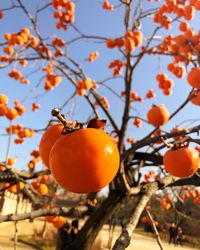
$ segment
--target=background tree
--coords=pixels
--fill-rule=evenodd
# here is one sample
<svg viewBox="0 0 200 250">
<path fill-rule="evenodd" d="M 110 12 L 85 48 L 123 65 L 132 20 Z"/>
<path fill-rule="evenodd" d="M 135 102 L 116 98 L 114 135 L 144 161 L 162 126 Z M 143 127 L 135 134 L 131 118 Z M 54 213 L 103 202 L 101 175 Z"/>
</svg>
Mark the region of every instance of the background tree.
<svg viewBox="0 0 200 250">
<path fill-rule="evenodd" d="M 74 1 L 60 0 L 27 2 L 20 0 L 12 0 L 0 4 L 1 46 L 0 67 L 2 71 L 0 105 L 2 140 L 7 147 L 2 148 L 1 157 L 2 176 L 6 174 L 7 184 L 3 185 L 1 191 L 7 189 L 15 193 L 25 192 L 38 207 L 38 195 L 40 199 L 40 209 L 27 214 L 0 217 L 0 221 L 16 220 L 51 215 L 61 216 L 68 214 L 65 209 L 56 208 L 54 192 L 58 189 L 50 176 L 50 171 L 41 164 L 38 148 L 42 133 L 54 119 L 51 115 L 51 110 L 56 107 L 66 116 L 68 121 L 75 119 L 85 127 L 94 119 L 107 119 L 105 130 L 116 140 L 120 156 L 120 164 L 118 174 L 108 187 L 108 195 L 104 202 L 96 205 L 88 219 L 71 243 L 66 245 L 64 249 L 89 249 L 103 225 L 110 218 L 119 211 L 120 204 L 134 197 L 132 213 L 121 234 L 112 249 L 125 249 L 130 243 L 131 236 L 145 207 L 155 192 L 177 186 L 182 187 L 186 185 L 199 186 L 200 182 L 197 169 L 199 165 L 199 142 L 198 133 L 200 129 L 198 115 L 200 102 L 199 33 L 197 23 L 200 7 L 198 0 L 137 1 L 126 0 L 116 1 Z M 165 196 L 160 204 L 166 209 L 170 209 L 171 205 Z M 53 222 L 59 229 L 65 221 L 60 217 L 57 222 Z M 181 192 L 174 191 L 174 196 L 184 201 L 186 197 L 181 197 Z M 94 195 L 88 195 L 89 205 L 94 205 Z M 199 194 L 196 190 L 194 201 L 199 204 Z M 64 122 L 67 130 L 74 123 Z M 11 167 L 14 163 L 14 155 L 17 159 L 15 167 Z M 51 200 L 50 207 L 46 207 L 46 202 Z M 168 147 L 172 148 L 167 155 L 165 153 Z M 21 158 L 21 152 L 26 155 L 25 159 Z M 77 180 L 81 182 L 81 176 L 77 176 Z M 46 187 L 51 182 L 51 188 Z M 27 160 L 29 153 L 32 157 Z"/>
</svg>

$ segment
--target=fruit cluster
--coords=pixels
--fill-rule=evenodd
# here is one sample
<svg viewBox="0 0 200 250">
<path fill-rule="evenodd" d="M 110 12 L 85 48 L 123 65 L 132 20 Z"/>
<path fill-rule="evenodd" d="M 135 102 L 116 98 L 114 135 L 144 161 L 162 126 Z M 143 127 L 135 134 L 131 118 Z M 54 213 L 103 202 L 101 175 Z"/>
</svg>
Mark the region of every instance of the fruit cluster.
<svg viewBox="0 0 200 250">
<path fill-rule="evenodd" d="M 32 111 L 35 112 L 39 110 L 40 106 L 40 104 L 35 102 L 33 103 L 32 104 Z"/>
<path fill-rule="evenodd" d="M 17 144 L 20 144 L 24 143 L 24 139 L 26 138 L 30 138 L 31 137 L 35 134 L 34 130 L 28 128 L 24 128 L 23 125 L 19 124 L 15 124 L 17 125 L 11 125 L 10 127 L 6 128 L 6 132 L 9 134 L 16 134 L 18 138 L 17 138 L 13 141 Z"/>
<path fill-rule="evenodd" d="M 8 100 L 7 96 L 6 96 L 2 94 L 0 94 L 0 116 L 4 116 L 9 120 L 13 120 L 17 118 L 22 115 L 23 115 L 24 112 L 26 112 L 26 110 L 24 106 L 17 100 L 14 101 L 14 108 L 8 108 L 7 103 L 8 105 Z"/>
<path fill-rule="evenodd" d="M 172 63 L 168 64 L 167 68 L 169 71 L 170 72 L 178 78 L 183 78 L 185 75 L 185 67 L 183 66 L 178 65 L 175 63 Z"/>
<path fill-rule="evenodd" d="M 67 30 L 67 23 L 73 23 L 74 21 L 75 4 L 73 2 L 64 0 L 52 0 L 52 5 L 56 11 L 55 13 L 54 11 L 53 17 L 56 19 L 58 19 L 58 21 L 56 25 L 56 28 L 59 29 Z"/>
<path fill-rule="evenodd" d="M 138 128 L 140 128 L 142 125 L 142 120 L 140 118 L 136 117 L 133 121 L 133 125 L 137 127 Z"/>
<path fill-rule="evenodd" d="M 46 71 L 46 79 L 44 85 L 44 89 L 47 90 L 51 90 L 53 89 L 61 83 L 62 79 L 63 78 L 59 75 L 55 74 L 53 74 L 54 70 L 53 65 L 49 63 L 47 66 L 42 68 L 43 71 Z"/>
<path fill-rule="evenodd" d="M 135 50 L 135 48 L 141 45 L 143 38 L 143 33 L 140 31 L 136 30 L 134 31 L 128 30 L 123 37 L 114 39 L 110 38 L 106 40 L 106 44 L 107 48 L 108 48 L 112 49 L 117 47 L 120 48 L 124 47 L 125 52 L 128 53 L 129 53 Z"/>
<path fill-rule="evenodd" d="M 8 73 L 8 76 L 16 80 L 19 80 L 20 82 L 20 83 L 24 84 L 28 84 L 31 82 L 29 80 L 24 78 L 24 77 L 20 71 L 16 69 L 14 69 Z"/>
<path fill-rule="evenodd" d="M 84 78 L 86 79 L 83 79 L 79 81 L 76 83 L 77 87 L 77 89 L 76 93 L 79 95 L 83 95 L 85 94 L 85 90 L 89 90 L 94 87 L 94 81 L 89 78 Z"/>
<path fill-rule="evenodd" d="M 102 3 L 102 8 L 106 10 L 113 11 L 114 9 L 114 5 L 110 4 L 111 3 L 107 0 L 104 0 L 103 5 Z"/>
<path fill-rule="evenodd" d="M 29 171 L 33 172 L 32 171 L 34 170 L 37 163 L 40 162 L 40 155 L 38 150 L 33 150 L 30 154 L 33 158 L 29 161 L 27 165 L 28 165 Z"/>
<path fill-rule="evenodd" d="M 171 79 L 169 79 L 167 75 L 163 73 L 159 73 L 161 74 L 157 74 L 156 79 L 158 82 L 158 86 L 161 90 L 162 89 L 163 94 L 165 95 L 169 95 L 173 93 L 173 90 L 172 90 L 174 83 Z"/>
<path fill-rule="evenodd" d="M 113 70 L 113 76 L 121 75 L 122 73 L 123 68 L 125 65 L 126 64 L 117 59 L 116 59 L 112 61 L 111 61 L 109 65 L 108 64 L 108 68 Z"/>
<path fill-rule="evenodd" d="M 146 94 L 146 98 L 149 99 L 155 98 L 156 95 L 153 89 L 149 89 L 147 93 Z"/>
</svg>

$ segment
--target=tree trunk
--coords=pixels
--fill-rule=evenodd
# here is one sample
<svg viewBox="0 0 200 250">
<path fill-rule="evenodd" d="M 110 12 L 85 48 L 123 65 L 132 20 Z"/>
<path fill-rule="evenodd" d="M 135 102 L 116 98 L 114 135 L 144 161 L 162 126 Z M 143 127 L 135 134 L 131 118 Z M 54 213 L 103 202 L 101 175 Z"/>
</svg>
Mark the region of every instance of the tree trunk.
<svg viewBox="0 0 200 250">
<path fill-rule="evenodd" d="M 89 250 L 91 247 L 95 239 L 102 227 L 109 218 L 113 214 L 120 204 L 121 200 L 123 199 L 124 195 L 120 194 L 115 191 L 112 191 L 108 197 L 96 211 L 93 215 L 91 215 L 79 232 L 74 240 L 70 245 L 66 245 L 63 250 Z"/>
</svg>

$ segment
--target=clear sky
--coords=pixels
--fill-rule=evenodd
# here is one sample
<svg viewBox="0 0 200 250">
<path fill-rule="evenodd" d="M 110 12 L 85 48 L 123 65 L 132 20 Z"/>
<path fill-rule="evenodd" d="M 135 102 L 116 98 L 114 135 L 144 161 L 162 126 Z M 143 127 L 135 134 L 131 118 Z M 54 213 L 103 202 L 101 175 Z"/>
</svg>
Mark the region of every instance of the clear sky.
<svg viewBox="0 0 200 250">
<path fill-rule="evenodd" d="M 52 91 L 45 93 L 43 86 L 44 79 L 41 78 L 45 75 L 38 69 L 42 66 L 46 66 L 46 62 L 35 62 L 29 64 L 27 68 L 23 70 L 25 78 L 30 79 L 30 85 L 23 85 L 7 76 L 8 72 L 14 67 L 21 69 L 19 65 L 13 64 L 7 68 L 0 70 L 1 75 L 0 80 L 0 92 L 6 94 L 9 98 L 9 106 L 12 106 L 13 101 L 17 99 L 22 101 L 28 111 L 23 116 L 14 121 L 14 123 L 21 123 L 25 126 L 37 129 L 46 127 L 48 122 L 51 117 L 50 113 L 52 108 L 61 106 L 74 90 L 68 80 L 63 78 L 62 83 Z M 174 80 L 175 85 L 173 89 L 173 95 L 169 96 L 164 96 L 158 87 L 155 78 L 155 74 L 166 71 L 166 63 L 171 61 L 169 58 L 160 58 L 147 55 L 139 65 L 134 73 L 133 80 L 133 90 L 137 91 L 139 95 L 144 97 L 147 91 L 152 87 L 156 93 L 156 98 L 152 100 L 146 100 L 142 103 L 136 103 L 134 107 L 142 118 L 146 118 L 147 110 L 151 107 L 152 103 L 159 104 L 164 103 L 171 113 L 180 105 L 187 96 L 191 88 L 187 83 L 185 78 L 181 79 L 175 78 L 172 74 L 168 73 L 169 78 Z M 103 1 L 88 0 L 80 1 L 75 1 L 76 5 L 75 18 L 75 24 L 83 34 L 104 37 L 118 37 L 124 34 L 123 16 L 124 12 L 124 7 L 118 5 L 119 1 L 110 0 L 110 3 L 118 6 L 114 11 L 109 11 L 103 10 L 101 6 Z M 112 72 L 107 67 L 111 60 L 118 58 L 121 59 L 121 55 L 115 50 L 108 50 L 103 42 L 87 40 L 82 41 L 78 40 L 67 47 L 67 51 L 71 57 L 81 64 L 87 75 L 98 82 L 103 80 L 112 76 Z M 12 33 L 18 31 L 24 27 L 31 27 L 31 23 L 20 9 L 14 9 L 9 11 L 5 11 L 5 18 L 0 21 L 0 42 L 5 42 L 3 37 L 6 32 Z M 50 8 L 45 11 L 38 18 L 40 32 L 45 39 L 51 38 L 56 35 L 61 36 L 66 42 L 78 36 L 71 27 L 66 31 L 59 31 L 55 29 L 55 21 L 52 17 L 53 9 Z M 19 145 L 11 144 L 10 156 L 18 157 L 16 166 L 20 168 L 26 169 L 26 165 L 29 159 L 29 154 L 32 149 L 37 149 L 41 135 L 39 134 L 30 139 L 26 139 L 25 144 Z M 63 111 L 69 119 L 74 119 L 85 122 L 92 113 L 92 111 L 85 101 L 83 97 L 76 97 Z M 165 130 L 169 130 L 181 122 L 188 119 L 197 119 L 200 114 L 198 107 L 188 103 L 185 109 L 164 127 Z M 123 103 L 120 99 L 111 93 L 106 89 L 100 86 L 99 93 L 107 96 L 111 106 L 110 112 L 120 125 L 122 119 Z M 153 127 L 144 123 L 140 129 L 136 128 L 130 123 L 127 136 L 131 136 L 135 139 L 140 139 L 151 131 Z M 35 9 L 44 5 L 48 1 L 38 0 L 24 1 L 30 13 L 34 15 Z M 142 22 L 142 29 L 145 39 L 148 38 L 155 26 L 150 18 Z M 106 82 L 109 87 L 119 93 L 124 89 L 123 84 L 123 79 L 117 78 Z M 4 160 L 7 146 L 7 137 L 2 135 L 1 142 L 0 160 Z M 85 60 L 91 52 L 98 50 L 100 55 L 98 59 L 93 63 L 89 63 Z M 1 134 L 4 134 L 5 128 L 10 123 L 4 118 L 0 118 L 0 124 Z M 36 101 L 41 104 L 41 109 L 37 112 L 33 113 L 31 110 L 31 103 Z M 0 2 L 0 8 L 3 9 L 12 6 L 9 0 Z M 144 8 L 150 6 L 155 7 L 156 3 L 148 3 L 144 1 Z M 161 30 L 159 34 L 161 37 L 172 31 Z M 193 28 L 198 29 L 197 22 L 193 22 Z M 175 25 L 175 33 L 177 33 L 177 25 Z M 102 113 L 102 119 L 107 119 Z M 133 111 L 132 116 L 137 114 Z"/>
</svg>

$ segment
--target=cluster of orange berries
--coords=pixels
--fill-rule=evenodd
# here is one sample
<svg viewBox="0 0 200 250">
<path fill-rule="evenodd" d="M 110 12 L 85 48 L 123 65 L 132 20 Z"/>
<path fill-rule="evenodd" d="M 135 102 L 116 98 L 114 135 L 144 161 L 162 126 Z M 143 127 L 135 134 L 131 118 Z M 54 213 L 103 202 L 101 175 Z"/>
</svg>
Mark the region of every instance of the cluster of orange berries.
<svg viewBox="0 0 200 250">
<path fill-rule="evenodd" d="M 140 118 L 136 117 L 135 119 L 134 117 L 133 124 L 133 125 L 137 127 L 138 128 L 140 128 L 142 125 L 142 120 Z"/>
<path fill-rule="evenodd" d="M 4 36 L 5 40 L 7 40 L 8 44 L 8 46 L 3 49 L 4 53 L 9 54 L 7 55 L 12 55 L 14 52 L 14 48 L 12 47 L 20 45 L 24 45 L 29 39 L 30 32 L 28 28 L 24 28 L 19 32 L 17 33 L 15 32 L 11 34 L 10 33 L 6 33 Z"/>
<path fill-rule="evenodd" d="M 126 64 L 117 59 L 116 59 L 112 61 L 111 61 L 109 65 L 108 66 L 109 69 L 113 69 L 113 76 L 121 75 L 122 73 L 123 68 L 125 65 Z"/>
<path fill-rule="evenodd" d="M 124 47 L 125 51 L 128 53 L 133 51 L 136 47 L 141 45 L 143 38 L 143 33 L 140 31 L 137 30 L 133 31 L 129 30 L 125 33 L 124 37 L 119 38 L 115 39 L 110 38 L 106 40 L 106 44 L 107 48 L 108 48 L 112 49 L 116 47 L 120 48 Z"/>
<path fill-rule="evenodd" d="M 65 45 L 65 41 L 58 37 L 54 38 L 52 41 L 52 45 L 56 47 L 63 47 Z"/>
<path fill-rule="evenodd" d="M 10 183 L 4 183 L 3 186 L 5 188 L 10 192 L 15 194 L 19 192 L 19 190 L 23 190 L 25 187 L 25 186 L 24 182 L 20 181 L 18 184 L 14 184 L 14 185 Z"/>
<path fill-rule="evenodd" d="M 171 27 L 171 23 L 172 19 L 166 15 L 166 13 L 170 14 L 174 14 L 178 16 L 176 17 L 182 17 L 186 20 L 189 21 L 193 19 L 195 15 L 195 10 L 200 10 L 200 2 L 197 0 L 191 0 L 189 4 L 187 5 L 186 6 L 186 1 L 179 1 L 171 0 L 167 0 L 158 10 L 154 15 L 154 22 L 159 23 L 159 24 L 167 29 L 170 29 Z"/>
<path fill-rule="evenodd" d="M 49 179 L 48 175 L 42 175 L 44 176 L 39 176 L 36 181 L 32 181 L 31 184 L 32 188 L 38 193 L 43 196 L 43 195 L 47 195 L 49 191 L 47 184 L 48 183 L 48 179 Z"/>
<path fill-rule="evenodd" d="M 4 116 L 9 120 L 13 120 L 17 118 L 22 115 L 23 115 L 24 112 L 26 112 L 26 110 L 25 108 L 18 100 L 14 101 L 14 108 L 10 109 L 10 107 L 9 109 L 7 105 L 8 103 L 8 99 L 6 95 L 0 94 L 0 116 Z"/>
<path fill-rule="evenodd" d="M 186 201 L 187 199 L 191 199 L 194 200 L 195 203 L 198 204 L 200 203 L 200 191 L 197 189 L 192 189 L 188 187 L 184 187 L 186 188 L 182 188 L 182 190 L 180 191 L 182 191 L 180 196 L 181 200 Z"/>
<path fill-rule="evenodd" d="M 144 178 L 145 182 L 150 182 L 154 177 L 155 179 L 155 172 L 152 170 L 151 170 L 146 174 L 144 174 Z"/>
<path fill-rule="evenodd" d="M 168 63 L 167 69 L 178 78 L 183 78 L 185 75 L 185 67 L 183 66 L 178 65 L 175 63 L 170 63 L 169 65 Z"/>
<path fill-rule="evenodd" d="M 35 48 L 38 46 L 38 40 L 30 34 L 30 32 L 28 28 L 23 28 L 17 33 L 15 32 L 11 34 L 10 33 L 6 33 L 4 36 L 5 40 L 7 40 L 8 46 L 3 49 L 4 53 L 8 54 L 9 55 L 13 55 L 14 53 L 14 46 L 23 46 L 26 48 L 30 47 L 28 46 Z"/>
<path fill-rule="evenodd" d="M 136 142 L 136 140 L 135 140 L 131 137 L 127 137 L 127 139 L 126 139 L 128 143 L 133 144 L 137 143 Z"/>
<path fill-rule="evenodd" d="M 107 0 L 104 0 L 103 5 L 102 3 L 102 7 L 103 9 L 113 11 L 114 9 L 114 5 L 110 4 L 111 3 Z"/>
<path fill-rule="evenodd" d="M 144 98 L 143 98 L 139 96 L 138 96 L 137 92 L 133 91 L 131 91 L 130 96 L 130 100 L 132 101 L 143 102 L 144 100 Z M 121 93 L 121 96 L 125 96 L 126 94 L 125 90 L 124 92 L 123 90 Z"/>
<path fill-rule="evenodd" d="M 194 57 L 195 55 L 196 57 L 200 50 L 199 42 L 200 32 L 196 34 L 194 30 L 187 25 L 188 26 L 185 25 L 186 30 L 182 34 L 175 36 L 169 35 L 162 40 L 164 41 L 150 52 L 154 54 L 158 51 L 164 54 L 166 53 L 173 54 L 174 54 L 173 59 L 174 57 L 174 64 L 182 62 L 186 65 L 188 65 L 191 60 L 195 58 Z"/>
<path fill-rule="evenodd" d="M 63 55 L 64 54 L 62 50 L 60 48 L 64 46 L 65 45 L 65 41 L 58 37 L 56 37 L 52 42 L 52 44 L 55 48 L 54 57 L 58 57 Z"/>
<path fill-rule="evenodd" d="M 34 150 L 29 154 L 33 157 L 28 163 L 28 167 L 30 171 L 33 171 L 34 170 L 36 165 L 40 160 L 40 155 L 38 150 Z"/>
<path fill-rule="evenodd" d="M 48 64 L 47 66 L 42 68 L 43 71 L 46 71 L 46 79 L 44 85 L 44 89 L 47 90 L 51 90 L 53 89 L 61 83 L 62 79 L 63 78 L 59 75 L 55 74 L 53 74 L 54 69 L 52 65 L 53 64 Z"/>
<path fill-rule="evenodd" d="M 171 208 L 172 204 L 172 197 L 170 195 L 166 195 L 165 197 L 161 199 L 161 207 L 165 210 L 169 210 Z"/>
<path fill-rule="evenodd" d="M 153 89 L 149 89 L 145 96 L 146 96 L 147 99 L 150 99 L 155 98 L 156 95 Z"/>
<path fill-rule="evenodd" d="M 27 64 L 27 60 L 25 59 L 21 59 L 20 58 L 19 63 L 22 67 L 26 67 Z"/>
<path fill-rule="evenodd" d="M 10 127 L 6 128 L 6 132 L 9 134 L 15 134 L 19 137 L 14 140 L 14 143 L 19 144 L 25 143 L 24 142 L 24 138 L 28 138 L 32 137 L 35 133 L 35 131 L 31 129 L 27 128 L 24 128 L 23 125 L 19 124 L 15 124 L 17 125 L 13 125 Z"/>
<path fill-rule="evenodd" d="M 40 104 L 35 102 L 33 103 L 32 104 L 32 111 L 35 112 L 39 110 L 40 106 Z"/>
<path fill-rule="evenodd" d="M 58 21 L 56 25 L 56 28 L 59 29 L 67 30 L 67 26 L 66 23 L 73 23 L 74 21 L 75 4 L 73 2 L 66 0 L 52 0 L 52 6 L 58 11 L 54 12 L 53 18 L 58 19 Z"/>
<path fill-rule="evenodd" d="M 16 80 L 17 80 L 21 81 L 19 82 L 23 84 L 28 84 L 31 82 L 27 79 L 25 79 L 21 72 L 18 70 L 14 69 L 8 73 L 8 76 Z"/>
<path fill-rule="evenodd" d="M 93 52 L 92 52 L 87 59 L 88 62 L 92 62 L 96 60 L 99 56 L 99 52 L 97 51 Z"/>
<path fill-rule="evenodd" d="M 158 82 L 158 86 L 161 90 L 162 89 L 164 95 L 168 95 L 172 94 L 173 90 L 172 89 L 174 84 L 172 80 L 170 80 L 166 74 L 162 73 L 158 74 L 157 73 L 156 79 Z"/>
<path fill-rule="evenodd" d="M 143 218 L 142 216 L 140 220 L 142 224 L 150 224 L 151 221 L 150 221 L 149 217 L 145 216 L 143 216 Z M 158 221 L 154 219 L 154 225 L 157 226 L 159 225 Z"/>
<path fill-rule="evenodd" d="M 90 90 L 91 88 L 95 87 L 94 81 L 89 78 L 84 78 L 86 79 L 83 79 L 79 81 L 76 83 L 77 87 L 77 91 L 75 92 L 79 95 L 83 95 L 82 96 L 84 95 L 86 90 Z"/>
<path fill-rule="evenodd" d="M 62 216 L 46 216 L 45 218 L 47 222 L 52 223 L 54 227 L 58 229 L 59 228 L 63 227 L 63 226 L 65 223 L 65 218 Z"/>
</svg>

